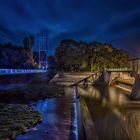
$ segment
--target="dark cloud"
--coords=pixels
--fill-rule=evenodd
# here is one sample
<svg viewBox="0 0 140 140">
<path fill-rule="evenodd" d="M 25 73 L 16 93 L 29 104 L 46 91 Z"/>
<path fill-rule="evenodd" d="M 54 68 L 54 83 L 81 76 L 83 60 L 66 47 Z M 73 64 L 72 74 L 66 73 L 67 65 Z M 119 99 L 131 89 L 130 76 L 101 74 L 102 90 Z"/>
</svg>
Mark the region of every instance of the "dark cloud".
<svg viewBox="0 0 140 140">
<path fill-rule="evenodd" d="M 130 15 L 126 14 L 123 14 L 125 15 L 119 17 L 115 19 L 114 20 L 112 24 L 111 24 L 109 28 L 110 28 L 110 32 L 113 34 L 117 34 L 121 32 L 121 33 L 124 32 L 128 32 L 134 30 L 140 30 L 140 10 L 135 13 L 133 14 L 130 13 Z"/>
<path fill-rule="evenodd" d="M 129 52 L 133 57 L 140 57 L 140 42 L 139 37 L 140 39 L 140 33 L 134 33 L 136 34 L 132 34 L 125 37 L 121 39 L 114 41 L 116 47 L 123 48 Z"/>
<path fill-rule="evenodd" d="M 133 49 L 133 55 L 135 55 L 136 51 L 138 52 L 140 46 L 138 44 L 140 43 L 138 38 L 140 33 L 140 9 L 139 11 L 140 4 L 139 0 L 93 0 L 29 0 L 13 0 L 15 1 L 7 0 L 0 0 L 0 41 L 3 42 L 8 40 L 12 40 L 14 42 L 18 44 L 22 44 L 22 39 L 24 35 L 33 34 L 35 35 L 40 32 L 47 31 L 49 35 L 49 44 L 50 52 L 54 52 L 54 49 L 59 43 L 62 39 L 71 38 L 88 41 L 91 40 L 96 40 L 106 42 L 112 42 L 116 47 L 123 48 L 129 51 Z"/>
</svg>

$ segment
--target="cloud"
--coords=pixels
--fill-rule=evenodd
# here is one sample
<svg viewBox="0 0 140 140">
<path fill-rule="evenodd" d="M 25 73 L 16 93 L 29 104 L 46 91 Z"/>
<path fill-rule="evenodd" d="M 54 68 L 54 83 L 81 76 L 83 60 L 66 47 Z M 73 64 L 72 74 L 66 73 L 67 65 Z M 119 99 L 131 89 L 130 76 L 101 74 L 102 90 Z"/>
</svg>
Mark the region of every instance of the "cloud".
<svg viewBox="0 0 140 140">
<path fill-rule="evenodd" d="M 50 52 L 54 52 L 54 48 L 58 46 L 59 42 L 63 39 L 69 38 L 73 38 L 79 40 L 84 40 L 86 41 L 95 40 L 114 43 L 114 45 L 120 48 L 123 48 L 127 50 L 132 50 L 132 47 L 126 43 L 130 41 L 130 44 L 135 44 L 135 51 L 139 50 L 139 45 L 136 45 L 136 43 L 138 40 L 137 36 L 139 36 L 140 30 L 140 12 L 139 8 L 140 2 L 139 0 L 105 0 L 107 1 L 101 0 L 49 0 L 16 0 L 12 1 L 8 0 L 5 0 L 0 2 L 0 41 L 3 42 L 6 40 L 11 40 L 18 44 L 22 44 L 22 39 L 25 35 L 32 34 L 36 35 L 40 32 L 47 31 L 49 35 L 49 44 Z"/>
</svg>

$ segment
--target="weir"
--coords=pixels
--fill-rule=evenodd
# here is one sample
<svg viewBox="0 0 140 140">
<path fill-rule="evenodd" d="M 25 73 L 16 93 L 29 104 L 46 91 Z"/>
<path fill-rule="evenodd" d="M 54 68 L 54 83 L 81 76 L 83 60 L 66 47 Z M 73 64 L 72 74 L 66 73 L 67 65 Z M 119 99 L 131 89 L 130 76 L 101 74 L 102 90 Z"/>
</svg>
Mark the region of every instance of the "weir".
<svg viewBox="0 0 140 140">
<path fill-rule="evenodd" d="M 139 99 L 140 97 L 140 90 L 139 86 L 140 82 L 140 71 L 137 65 L 139 64 L 135 62 L 136 66 L 135 67 L 134 63 L 132 68 L 114 68 L 105 69 L 105 70 L 102 74 L 100 73 L 91 73 L 87 74 L 83 77 L 82 77 L 77 81 L 75 81 L 68 85 L 68 86 L 83 85 L 86 87 L 88 85 L 93 85 L 95 81 L 96 85 L 97 84 L 102 82 L 103 83 L 106 85 L 110 85 L 118 83 L 120 83 L 116 85 L 119 87 L 122 87 L 127 89 L 128 88 L 128 92 L 130 90 L 131 92 L 130 97 L 133 99 Z M 23 76 L 21 75 L 32 74 L 37 75 L 40 73 L 44 74 L 48 72 L 48 69 L 0 69 L 0 75 L 2 76 L 9 75 L 20 75 L 17 77 Z M 132 85 L 132 89 L 130 88 L 127 86 L 124 85 Z M 135 59 L 134 61 L 136 61 Z M 4 77 L 2 78 L 4 79 Z M 4 81 L 6 80 L 2 80 Z M 10 80 L 10 77 L 9 78 Z"/>
<path fill-rule="evenodd" d="M 115 94 L 115 90 L 113 87 L 113 92 L 109 85 L 109 90 L 111 90 L 112 91 L 108 93 L 108 85 L 106 86 L 100 85 L 100 90 L 104 90 L 101 92 L 107 92 L 107 97 L 103 94 L 99 93 L 94 90 L 93 86 L 89 87 L 96 81 L 102 77 L 111 85 L 116 79 L 121 82 L 122 79 L 130 78 L 130 76 L 131 76 L 129 72 L 120 72 L 112 71 L 114 72 L 108 71 L 107 73 L 107 71 L 101 74 L 102 73 L 66 73 L 56 74 L 52 80 L 51 79 L 50 84 L 55 84 L 67 86 L 67 92 L 65 93 L 69 93 L 68 97 L 68 99 L 66 95 L 65 98 L 61 99 L 57 99 L 56 104 L 58 105 L 62 102 L 62 108 L 63 105 L 72 107 L 74 111 L 73 118 L 75 118 L 71 121 L 69 121 L 75 129 L 74 134 L 76 140 L 79 138 L 81 139 L 86 136 L 87 138 L 92 140 L 93 136 L 95 140 L 99 138 L 97 137 L 104 137 L 104 134 L 100 135 L 98 134 L 102 132 L 97 131 L 96 121 L 95 119 L 95 123 L 93 119 L 95 117 L 92 113 L 91 111 L 92 107 L 88 102 L 86 98 L 88 95 L 91 99 L 90 103 L 95 107 L 99 107 L 97 106 L 93 102 L 97 101 L 100 106 L 100 107 L 104 109 L 104 106 L 108 107 L 110 102 L 111 101 L 116 104 L 118 102 L 117 104 L 122 104 L 126 102 L 122 99 L 127 99 L 127 95 L 130 96 L 124 92 L 124 96 L 122 93 L 117 94 L 117 91 Z M 40 124 L 35 127 L 29 131 L 25 137 L 27 136 L 29 137 L 33 134 L 38 134 L 38 138 L 41 137 L 40 134 L 40 128 L 44 128 L 44 124 L 46 125 L 46 122 L 43 122 L 43 124 Z M 118 108 L 117 107 L 116 109 L 114 104 L 114 107 L 110 107 L 108 110 L 112 111 L 112 116 L 116 115 L 119 122 L 120 122 L 123 117 Z M 77 100 L 76 93 L 77 91 L 80 96 Z M 21 139 L 25 136 L 20 136 L 16 138 L 19 140 Z M 34 75 L 41 75 L 41 73 L 36 72 L 38 73 L 34 73 Z M 44 129 L 41 129 L 41 132 L 45 134 L 45 133 Z M 103 99 L 102 100 L 101 106 L 99 103 L 100 103 L 99 99 Z M 46 71 L 42 71 L 42 73 L 42 74 L 46 74 L 48 72 L 44 73 Z M 69 130 L 67 131 L 66 129 L 65 134 L 67 135 Z M 54 112 L 54 115 L 58 115 L 56 113 L 58 112 Z M 61 118 L 58 114 L 59 118 L 63 120 L 63 118 Z M 104 131 L 107 131 L 104 126 Z M 112 123 L 108 121 L 109 125 Z M 23 75 L 23 74 L 19 74 L 19 76 Z M 95 99 L 97 100 L 93 100 L 93 96 Z M 47 119 L 47 123 L 50 123 Z M 48 133 L 51 135 L 52 137 L 52 133 Z M 50 136 L 47 133 L 46 136 Z M 112 134 L 113 138 L 115 134 Z M 29 74 L 24 74 L 26 75 L 31 75 Z M 34 129 L 38 131 L 35 132 Z M 87 88 L 86 85 L 89 85 Z M 46 116 L 48 115 L 47 111 Z M 6 75 L 2 75 L 3 77 Z M 14 76 L 16 75 L 12 75 L 10 76 Z M 74 86 L 76 86 L 76 90 L 75 88 Z M 116 99 L 117 101 L 113 101 Z M 101 110 L 103 109 L 99 109 L 99 111 Z M 60 137 L 62 136 L 60 133 Z M 66 123 L 63 124 L 67 125 Z M 45 129 L 49 130 L 48 128 Z M 102 117 L 102 115 L 99 116 Z M 113 129 L 112 132 L 114 132 Z M 56 131 L 55 129 L 54 132 Z"/>
<path fill-rule="evenodd" d="M 128 91 L 130 90 L 130 98 L 136 100 L 140 99 L 140 85 L 139 87 L 140 83 L 140 58 L 135 58 L 137 59 L 133 59 L 129 60 L 131 61 L 131 66 L 133 67 L 129 68 L 115 68 L 105 69 L 104 74 L 103 72 L 104 82 L 109 85 L 116 83 L 116 82 L 119 83 L 123 84 L 123 88 L 124 86 L 124 84 L 129 85 L 131 85 L 132 88 L 130 88 L 129 86 Z"/>
</svg>

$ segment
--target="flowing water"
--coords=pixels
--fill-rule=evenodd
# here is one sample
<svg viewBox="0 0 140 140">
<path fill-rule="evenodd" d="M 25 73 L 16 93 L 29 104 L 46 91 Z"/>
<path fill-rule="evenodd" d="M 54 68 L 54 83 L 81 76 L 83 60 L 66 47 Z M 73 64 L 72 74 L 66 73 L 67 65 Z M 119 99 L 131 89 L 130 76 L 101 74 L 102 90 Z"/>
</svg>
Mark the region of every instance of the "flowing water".
<svg viewBox="0 0 140 140">
<path fill-rule="evenodd" d="M 97 135 L 99 140 L 140 140 L 140 102 L 138 101 L 131 101 L 129 98 L 129 93 L 126 92 L 121 90 L 114 87 L 105 87 L 101 86 L 103 87 L 90 87 L 86 88 L 78 87 L 78 91 L 82 98 L 84 98 L 88 107 L 89 111 L 94 122 L 95 127 Z"/>
<path fill-rule="evenodd" d="M 17 136 L 16 140 L 78 140 L 77 120 L 76 103 L 74 100 L 73 88 L 67 88 L 65 89 L 66 93 L 65 97 L 59 98 L 48 99 L 36 101 L 34 105 L 34 110 L 38 111 L 42 114 L 43 118 L 42 122 L 34 127 L 30 129 L 28 129 L 26 133 L 22 135 Z"/>
<path fill-rule="evenodd" d="M 94 87 L 90 86 L 86 88 L 78 87 L 78 92 L 85 101 L 89 110 L 92 119 L 94 123 L 97 136 L 99 140 L 140 140 L 140 101 L 131 101 L 129 98 L 130 94 L 129 93 L 114 87 Z M 76 106 L 77 106 L 73 96 L 70 95 L 74 93 L 72 88 L 67 88 L 66 91 L 69 95 L 66 95 L 66 97 L 59 99 L 51 99 L 41 100 L 35 103 L 34 109 L 42 113 L 43 117 L 42 123 L 38 124 L 34 127 L 30 129 L 23 135 L 18 136 L 15 140 L 47 140 L 45 139 L 52 140 L 78 140 L 77 118 Z M 71 115 L 66 115 L 67 110 L 70 110 Z"/>
</svg>

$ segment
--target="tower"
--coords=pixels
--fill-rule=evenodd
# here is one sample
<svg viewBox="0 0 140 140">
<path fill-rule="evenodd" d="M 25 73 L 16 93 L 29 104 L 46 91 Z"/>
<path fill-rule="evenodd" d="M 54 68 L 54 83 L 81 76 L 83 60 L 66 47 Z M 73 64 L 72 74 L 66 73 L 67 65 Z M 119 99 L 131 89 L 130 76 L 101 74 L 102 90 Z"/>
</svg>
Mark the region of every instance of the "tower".
<svg viewBox="0 0 140 140">
<path fill-rule="evenodd" d="M 39 68 L 48 68 L 47 57 L 48 59 L 48 37 L 46 32 L 44 33 L 42 33 L 38 35 L 38 58 Z"/>
</svg>

